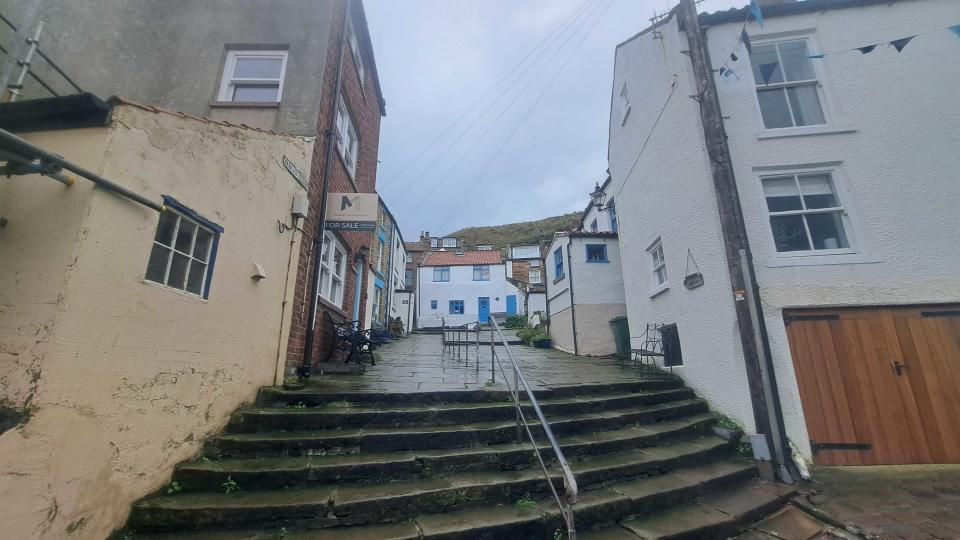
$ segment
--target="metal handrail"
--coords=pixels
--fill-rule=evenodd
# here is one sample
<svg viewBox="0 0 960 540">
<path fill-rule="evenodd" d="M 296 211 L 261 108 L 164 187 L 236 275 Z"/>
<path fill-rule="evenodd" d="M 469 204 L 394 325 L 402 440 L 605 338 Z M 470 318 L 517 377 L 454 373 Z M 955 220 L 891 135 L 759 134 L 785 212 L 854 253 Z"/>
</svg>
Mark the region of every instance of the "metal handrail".
<svg viewBox="0 0 960 540">
<path fill-rule="evenodd" d="M 491 381 L 495 382 L 495 364 L 499 366 L 516 409 L 518 440 L 522 438 L 521 424 L 526 432 L 553 496 L 557 503 L 567 528 L 567 536 L 569 540 L 577 540 L 572 506 L 579 498 L 577 483 L 569 464 L 563 454 L 532 390 L 521 370 L 513 351 L 494 317 L 490 317 L 491 335 Z M 525 392 L 561 469 L 565 491 L 563 499 L 557 492 L 521 406 L 519 396 L 521 385 Z M 502 343 L 513 368 L 514 382 L 511 386 L 496 351 L 495 333 Z"/>
</svg>

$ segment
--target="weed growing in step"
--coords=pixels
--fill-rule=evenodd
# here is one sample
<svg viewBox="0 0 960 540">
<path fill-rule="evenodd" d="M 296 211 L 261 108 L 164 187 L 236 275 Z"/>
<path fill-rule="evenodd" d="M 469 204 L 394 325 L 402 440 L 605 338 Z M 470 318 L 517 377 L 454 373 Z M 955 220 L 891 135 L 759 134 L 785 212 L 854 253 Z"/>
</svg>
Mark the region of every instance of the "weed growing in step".
<svg viewBox="0 0 960 540">
<path fill-rule="evenodd" d="M 228 476 L 226 481 L 222 485 L 224 488 L 224 492 L 227 494 L 240 491 L 240 487 L 238 483 L 233 480 L 231 476 Z"/>
<path fill-rule="evenodd" d="M 728 417 L 722 414 L 714 412 L 714 416 L 715 416 L 717 420 L 717 424 L 722 427 L 730 429 L 743 429 L 735 421 Z"/>
<path fill-rule="evenodd" d="M 201 456 L 198 460 L 198 462 L 203 463 L 211 463 L 212 461 L 209 457 L 205 456 Z"/>
<path fill-rule="evenodd" d="M 302 401 L 294 404 L 288 404 L 288 408 L 299 409 L 304 409 L 308 406 L 303 402 Z"/>
<path fill-rule="evenodd" d="M 514 505 L 519 508 L 524 508 L 531 509 L 535 508 L 537 504 L 535 500 L 533 500 L 529 493 L 525 493 L 521 498 L 515 501 Z"/>
<path fill-rule="evenodd" d="M 562 540 L 566 538 L 566 535 L 562 529 L 558 528 L 554 530 L 553 536 L 553 540 Z"/>
<path fill-rule="evenodd" d="M 752 445 L 747 442 L 740 442 L 737 446 L 735 451 L 739 456 L 752 459 L 753 457 Z"/>
<path fill-rule="evenodd" d="M 183 487 L 179 482 L 175 481 L 171 481 L 166 491 L 167 495 L 173 495 L 182 491 Z"/>
<path fill-rule="evenodd" d="M 281 527 L 280 530 L 280 538 L 285 538 L 287 533 L 287 531 L 286 527 Z"/>
<path fill-rule="evenodd" d="M 484 384 L 484 387 L 489 388 L 494 386 L 495 385 L 494 381 L 490 380 L 486 380 Z"/>
<path fill-rule="evenodd" d="M 331 408 L 339 409 L 345 408 L 349 408 L 353 406 L 352 402 L 344 401 L 337 401 L 335 402 L 330 402 L 326 404 L 326 407 Z"/>
</svg>

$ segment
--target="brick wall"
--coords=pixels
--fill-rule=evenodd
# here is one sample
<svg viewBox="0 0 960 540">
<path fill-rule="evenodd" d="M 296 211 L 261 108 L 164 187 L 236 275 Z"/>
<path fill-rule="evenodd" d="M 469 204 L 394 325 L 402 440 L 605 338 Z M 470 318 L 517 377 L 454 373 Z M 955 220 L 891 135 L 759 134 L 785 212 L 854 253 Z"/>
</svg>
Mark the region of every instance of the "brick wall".
<svg viewBox="0 0 960 540">
<path fill-rule="evenodd" d="M 376 172 L 381 117 L 379 103 L 380 99 L 372 75 L 372 62 L 366 61 L 365 80 L 362 86 L 349 47 L 345 50 L 341 92 L 350 110 L 353 123 L 359 138 L 357 164 L 354 179 L 351 178 L 338 151 L 334 147 L 329 180 L 329 192 L 375 192 Z M 316 231 L 321 203 L 323 174 L 328 143 L 332 140 L 326 134 L 331 124 L 332 105 L 335 101 L 336 70 L 339 60 L 343 15 L 346 4 L 344 0 L 336 0 L 330 23 L 331 43 L 320 90 L 323 96 L 317 126 L 317 143 L 314 148 L 309 181 L 310 214 L 301 226 L 312 236 Z M 292 321 L 287 353 L 286 368 L 287 375 L 293 373 L 301 366 L 310 308 L 311 278 L 314 259 L 312 239 L 304 236 L 300 248 L 300 255 L 291 314 Z M 370 233 L 337 233 L 347 250 L 347 268 L 344 278 L 344 295 L 342 305 L 334 306 L 321 299 L 318 307 L 315 344 L 313 357 L 314 363 L 325 356 L 331 339 L 328 327 L 324 324 L 323 311 L 329 312 L 336 321 L 352 319 L 356 286 L 355 256 L 361 246 L 370 246 Z M 366 275 L 361 282 L 361 307 L 366 303 Z M 359 18 L 353 17 L 354 28 L 359 28 Z M 363 318 L 362 308 L 356 318 Z"/>
</svg>

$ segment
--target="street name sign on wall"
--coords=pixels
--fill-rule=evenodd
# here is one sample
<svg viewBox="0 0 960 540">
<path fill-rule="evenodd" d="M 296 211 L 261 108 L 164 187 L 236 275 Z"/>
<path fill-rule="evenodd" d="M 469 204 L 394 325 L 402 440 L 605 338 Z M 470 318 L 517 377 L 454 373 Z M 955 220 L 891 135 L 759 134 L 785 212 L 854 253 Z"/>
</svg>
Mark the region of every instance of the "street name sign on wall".
<svg viewBox="0 0 960 540">
<path fill-rule="evenodd" d="M 375 230 L 377 222 L 378 196 L 376 193 L 329 193 L 327 204 L 325 229 L 336 231 L 371 231 Z"/>
</svg>

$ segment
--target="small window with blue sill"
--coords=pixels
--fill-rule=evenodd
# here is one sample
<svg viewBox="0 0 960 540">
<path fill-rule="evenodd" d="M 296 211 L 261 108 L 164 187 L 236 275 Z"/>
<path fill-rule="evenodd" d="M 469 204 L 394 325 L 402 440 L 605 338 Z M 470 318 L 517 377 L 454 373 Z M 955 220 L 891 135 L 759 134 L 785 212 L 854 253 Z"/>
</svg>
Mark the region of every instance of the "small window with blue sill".
<svg viewBox="0 0 960 540">
<path fill-rule="evenodd" d="M 607 255 L 607 246 L 604 244 L 586 244 L 586 261 L 593 263 L 609 263 Z"/>
</svg>

